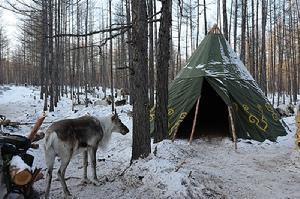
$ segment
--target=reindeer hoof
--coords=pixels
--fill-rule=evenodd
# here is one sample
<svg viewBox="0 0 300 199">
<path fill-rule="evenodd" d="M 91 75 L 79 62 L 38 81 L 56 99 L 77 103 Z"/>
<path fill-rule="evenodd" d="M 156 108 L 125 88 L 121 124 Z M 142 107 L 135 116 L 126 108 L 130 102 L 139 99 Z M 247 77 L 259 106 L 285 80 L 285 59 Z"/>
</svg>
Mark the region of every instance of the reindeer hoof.
<svg viewBox="0 0 300 199">
<path fill-rule="evenodd" d="M 98 179 L 95 179 L 91 180 L 91 181 L 94 186 L 100 186 L 101 184 L 99 180 Z"/>
<path fill-rule="evenodd" d="M 85 179 L 82 179 L 80 184 L 84 185 L 89 184 L 90 184 L 93 182 L 87 178 L 83 178 Z"/>
<path fill-rule="evenodd" d="M 69 195 L 66 195 L 65 194 L 64 199 L 75 199 L 77 197 L 70 195 L 72 194 L 67 194 Z"/>
</svg>

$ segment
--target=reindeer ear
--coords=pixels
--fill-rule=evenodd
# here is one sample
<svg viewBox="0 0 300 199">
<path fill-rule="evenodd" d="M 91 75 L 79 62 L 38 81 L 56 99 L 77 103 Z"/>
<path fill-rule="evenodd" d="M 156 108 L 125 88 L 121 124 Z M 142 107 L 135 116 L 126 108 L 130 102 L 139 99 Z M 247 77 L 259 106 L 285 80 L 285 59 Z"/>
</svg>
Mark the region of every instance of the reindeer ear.
<svg viewBox="0 0 300 199">
<path fill-rule="evenodd" d="M 112 122 L 114 120 L 115 120 L 116 117 L 114 113 L 111 117 Z"/>
<path fill-rule="evenodd" d="M 117 117 L 116 113 L 115 115 L 114 113 L 111 118 L 112 121 L 116 119 Z"/>
</svg>

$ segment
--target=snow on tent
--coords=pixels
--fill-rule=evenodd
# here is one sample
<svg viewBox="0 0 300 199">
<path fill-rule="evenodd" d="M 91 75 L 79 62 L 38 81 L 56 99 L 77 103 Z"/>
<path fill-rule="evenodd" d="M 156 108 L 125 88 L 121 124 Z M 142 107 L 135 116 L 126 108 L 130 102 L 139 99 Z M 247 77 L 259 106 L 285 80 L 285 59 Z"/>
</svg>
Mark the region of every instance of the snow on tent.
<svg viewBox="0 0 300 199">
<path fill-rule="evenodd" d="M 265 96 L 252 77 L 217 27 L 215 26 L 207 35 L 193 54 L 184 68 L 179 73 L 171 84 L 169 89 L 168 112 L 168 129 L 170 137 L 192 137 L 191 133 L 194 128 L 194 133 L 193 137 L 210 136 L 225 136 L 232 137 L 234 141 L 238 138 L 258 140 L 262 142 L 267 139 L 271 141 L 276 141 L 277 137 L 286 135 L 286 132 L 281 122 L 278 114 Z M 154 115 L 152 111 L 150 117 L 153 121 Z"/>
</svg>

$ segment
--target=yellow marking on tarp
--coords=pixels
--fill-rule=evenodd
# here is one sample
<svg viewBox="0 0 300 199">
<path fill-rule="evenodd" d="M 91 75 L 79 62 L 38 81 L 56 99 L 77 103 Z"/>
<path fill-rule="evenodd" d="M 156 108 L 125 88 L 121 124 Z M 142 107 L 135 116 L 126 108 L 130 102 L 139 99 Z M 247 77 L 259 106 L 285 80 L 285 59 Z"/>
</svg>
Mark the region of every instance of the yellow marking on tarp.
<svg viewBox="0 0 300 199">
<path fill-rule="evenodd" d="M 249 122 L 256 125 L 259 129 L 265 132 L 268 128 L 268 123 L 265 117 L 264 116 L 262 106 L 258 104 L 257 107 L 260 110 L 261 114 L 261 119 L 260 119 L 250 112 L 249 109 L 250 109 L 248 105 L 244 104 L 243 103 L 243 108 L 246 113 L 248 113 L 249 117 L 248 118 Z"/>
<path fill-rule="evenodd" d="M 175 110 L 173 108 L 169 108 L 168 111 L 168 116 L 170 116 L 174 114 Z"/>
<path fill-rule="evenodd" d="M 152 122 L 154 120 L 155 116 L 155 107 L 153 107 L 150 111 L 150 122 Z M 169 108 L 168 111 L 168 116 L 170 116 L 174 114 L 175 110 L 173 108 Z"/>
<path fill-rule="evenodd" d="M 272 117 L 275 121 L 279 121 L 280 118 L 278 114 L 272 106 L 271 104 L 267 103 L 266 102 L 265 106 L 268 111 L 272 113 Z"/>
<path fill-rule="evenodd" d="M 150 114 L 149 118 L 150 116 L 150 122 L 152 122 L 154 120 L 155 116 L 155 105 L 152 109 L 151 107 Z"/>
<path fill-rule="evenodd" d="M 176 132 L 180 124 L 184 119 L 187 115 L 189 113 L 185 112 L 182 112 L 179 117 L 175 124 L 171 127 L 170 132 L 169 134 L 172 135 L 172 133 Z"/>
</svg>

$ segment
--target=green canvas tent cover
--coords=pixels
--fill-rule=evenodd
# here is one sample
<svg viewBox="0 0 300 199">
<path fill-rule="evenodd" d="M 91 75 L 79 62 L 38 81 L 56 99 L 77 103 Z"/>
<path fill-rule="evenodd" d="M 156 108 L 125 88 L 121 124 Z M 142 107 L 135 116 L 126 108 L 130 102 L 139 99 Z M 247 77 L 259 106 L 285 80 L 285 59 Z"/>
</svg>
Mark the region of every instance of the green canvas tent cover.
<svg viewBox="0 0 300 199">
<path fill-rule="evenodd" d="M 267 139 L 275 142 L 278 136 L 283 136 L 287 134 L 281 122 L 278 114 L 275 110 L 244 65 L 216 26 L 207 35 L 171 84 L 169 88 L 168 113 L 168 132 L 170 136 L 183 137 L 189 137 L 191 133 L 195 114 L 196 105 L 199 98 L 198 112 L 196 119 L 195 136 L 199 136 L 220 133 L 230 137 L 236 135 L 237 138 L 250 139 L 256 140 L 261 142 Z M 153 122 L 154 116 L 153 111 L 151 111 L 150 118 Z M 235 128 L 234 134 L 231 127 L 231 120 Z M 231 112 L 233 120 L 229 119 L 229 111 Z"/>
</svg>

